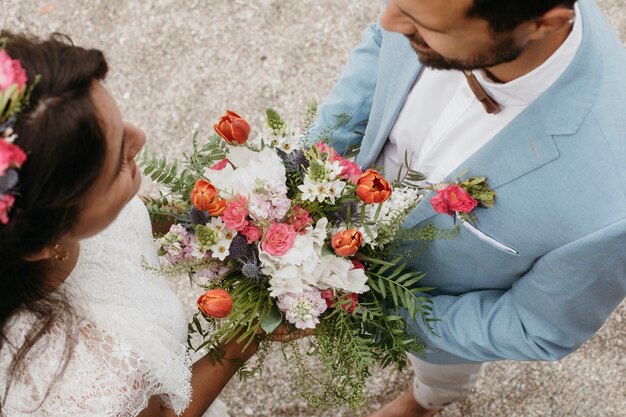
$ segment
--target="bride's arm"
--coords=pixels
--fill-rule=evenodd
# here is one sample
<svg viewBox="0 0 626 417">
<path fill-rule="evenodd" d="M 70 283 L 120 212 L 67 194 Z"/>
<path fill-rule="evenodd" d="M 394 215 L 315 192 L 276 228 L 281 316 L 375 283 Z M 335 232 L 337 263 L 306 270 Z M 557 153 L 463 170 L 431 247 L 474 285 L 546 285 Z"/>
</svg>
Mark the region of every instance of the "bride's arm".
<svg viewBox="0 0 626 417">
<path fill-rule="evenodd" d="M 201 417 L 215 400 L 224 387 L 236 373 L 238 365 L 248 360 L 257 350 L 257 346 L 254 342 L 242 353 L 242 346 L 234 342 L 222 346 L 225 354 L 223 359 L 217 363 L 209 356 L 205 356 L 193 364 L 191 381 L 192 393 L 190 405 L 181 415 L 177 415 L 172 409 L 161 406 L 161 400 L 156 396 L 152 397 L 146 409 L 140 413 L 137 417 Z"/>
</svg>

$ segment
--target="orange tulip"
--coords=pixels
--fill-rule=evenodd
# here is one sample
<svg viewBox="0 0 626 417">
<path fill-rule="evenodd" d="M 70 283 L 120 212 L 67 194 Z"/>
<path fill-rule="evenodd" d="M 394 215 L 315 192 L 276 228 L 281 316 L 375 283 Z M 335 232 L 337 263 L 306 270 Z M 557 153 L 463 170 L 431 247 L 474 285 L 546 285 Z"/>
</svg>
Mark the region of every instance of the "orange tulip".
<svg viewBox="0 0 626 417">
<path fill-rule="evenodd" d="M 337 233 L 332 237 L 331 242 L 333 248 L 336 254 L 340 256 L 353 256 L 358 250 L 362 243 L 362 233 L 355 229 L 351 229 L 349 230 L 344 230 Z"/>
<path fill-rule="evenodd" d="M 225 199 L 221 199 L 216 188 L 211 183 L 204 179 L 196 181 L 195 186 L 190 195 L 190 199 L 194 206 L 199 210 L 208 211 L 211 216 L 218 216 L 225 210 L 227 202 Z"/>
<path fill-rule="evenodd" d="M 390 196 L 392 192 L 392 188 L 388 181 L 376 171 L 372 169 L 369 169 L 358 178 L 357 183 L 356 193 L 365 204 L 381 203 L 387 200 Z"/>
<path fill-rule="evenodd" d="M 198 307 L 202 313 L 209 317 L 220 318 L 226 317 L 232 309 L 233 301 L 230 295 L 227 291 L 220 289 L 208 290 L 202 295 L 199 298 L 197 302 Z"/>
<path fill-rule="evenodd" d="M 232 111 L 228 110 L 214 126 L 216 133 L 230 144 L 237 144 L 241 145 L 247 141 L 251 128 L 247 121 Z"/>
</svg>

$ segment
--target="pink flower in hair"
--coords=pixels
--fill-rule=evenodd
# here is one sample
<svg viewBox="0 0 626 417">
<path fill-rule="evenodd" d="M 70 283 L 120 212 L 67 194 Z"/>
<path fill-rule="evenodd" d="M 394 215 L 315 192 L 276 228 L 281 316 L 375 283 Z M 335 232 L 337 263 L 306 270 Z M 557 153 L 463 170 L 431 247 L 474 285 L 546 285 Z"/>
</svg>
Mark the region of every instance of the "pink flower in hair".
<svg viewBox="0 0 626 417">
<path fill-rule="evenodd" d="M 8 194 L 0 196 L 0 224 L 8 224 L 9 221 L 8 214 L 13 205 L 15 201 L 15 196 Z"/>
<path fill-rule="evenodd" d="M 20 168 L 25 161 L 26 161 L 27 157 L 23 150 L 18 146 L 0 139 L 0 176 L 3 176 L 9 168 Z"/>
<path fill-rule="evenodd" d="M 21 91 L 27 82 L 27 76 L 21 64 L 18 60 L 11 59 L 5 50 L 0 50 L 0 90 L 4 92 L 8 90 L 11 86 L 15 84 L 18 86 L 18 90 Z"/>
</svg>

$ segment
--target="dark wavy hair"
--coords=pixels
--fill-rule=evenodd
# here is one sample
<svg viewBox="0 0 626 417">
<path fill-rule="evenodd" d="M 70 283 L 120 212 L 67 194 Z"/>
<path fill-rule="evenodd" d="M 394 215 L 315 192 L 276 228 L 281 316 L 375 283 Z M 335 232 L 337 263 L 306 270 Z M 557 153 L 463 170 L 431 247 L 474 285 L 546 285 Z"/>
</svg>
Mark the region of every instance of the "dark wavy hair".
<svg viewBox="0 0 626 417">
<path fill-rule="evenodd" d="M 506 32 L 511 30 L 522 23 L 541 16 L 551 9 L 558 6 L 563 6 L 572 8 L 577 0 L 474 0 L 473 4 L 469 9 L 467 13 L 468 17 L 475 17 L 484 19 L 488 21 L 492 30 L 496 33 Z"/>
<path fill-rule="evenodd" d="M 26 355 L 42 336 L 56 323 L 69 321 L 59 319 L 73 316 L 70 305 L 60 291 L 56 292 L 47 281 L 53 260 L 29 261 L 28 257 L 55 243 L 75 227 L 86 194 L 103 170 L 106 148 L 103 129 L 89 90 L 95 81 L 104 79 L 109 69 L 102 51 L 74 46 L 71 40 L 64 35 L 54 34 L 45 40 L 2 31 L 0 38 L 7 38 L 6 51 L 10 57 L 20 61 L 31 81 L 38 75 L 41 79 L 34 89 L 26 109 L 20 114 L 13 128 L 18 137 L 15 143 L 27 153 L 28 159 L 21 169 L 14 207 L 8 224 L 0 226 L 0 349 L 12 348 L 15 352 L 4 394 L 0 391 L 0 416 L 12 381 L 17 375 Z M 36 324 L 28 331 L 25 344 L 18 346 L 7 337 L 9 321 L 19 311 L 33 313 Z M 68 335 L 62 368 L 66 366 L 76 335 L 68 324 Z M 57 377 L 61 375 L 63 369 L 59 369 Z"/>
</svg>

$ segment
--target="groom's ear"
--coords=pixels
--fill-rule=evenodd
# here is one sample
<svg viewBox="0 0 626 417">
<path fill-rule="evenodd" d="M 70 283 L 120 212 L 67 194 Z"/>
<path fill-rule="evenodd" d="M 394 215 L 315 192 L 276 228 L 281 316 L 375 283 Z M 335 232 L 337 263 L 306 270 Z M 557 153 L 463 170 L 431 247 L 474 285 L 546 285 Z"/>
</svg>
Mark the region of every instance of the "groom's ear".
<svg viewBox="0 0 626 417">
<path fill-rule="evenodd" d="M 574 10 L 563 6 L 558 6 L 551 9 L 541 16 L 531 22 L 531 32 L 528 38 L 531 40 L 541 40 L 558 31 L 571 27 L 572 23 L 575 18 L 575 14 Z"/>
</svg>

